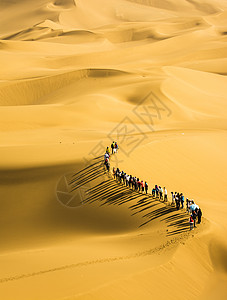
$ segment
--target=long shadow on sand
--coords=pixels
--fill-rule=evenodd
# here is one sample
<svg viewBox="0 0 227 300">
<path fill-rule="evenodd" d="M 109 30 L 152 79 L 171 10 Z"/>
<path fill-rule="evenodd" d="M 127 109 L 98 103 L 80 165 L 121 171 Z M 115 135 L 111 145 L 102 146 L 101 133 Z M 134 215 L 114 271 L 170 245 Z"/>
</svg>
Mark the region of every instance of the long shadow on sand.
<svg viewBox="0 0 227 300">
<path fill-rule="evenodd" d="M 71 176 L 68 182 L 72 192 L 94 180 L 94 185 L 86 190 L 86 199 L 84 199 L 83 204 L 88 203 L 100 202 L 100 206 L 109 205 L 122 205 L 137 201 L 136 203 L 128 207 L 132 212 L 132 216 L 134 215 L 141 214 L 141 218 L 145 220 L 139 227 L 144 226 L 153 221 L 158 219 L 160 221 L 166 223 L 168 228 L 167 233 L 168 236 L 182 233 L 189 230 L 189 225 L 188 216 L 184 210 L 176 210 L 176 208 L 166 204 L 149 194 L 143 194 L 131 189 L 123 184 L 116 181 L 111 176 L 106 170 L 103 163 L 103 156 L 94 159 L 93 163 Z"/>
</svg>

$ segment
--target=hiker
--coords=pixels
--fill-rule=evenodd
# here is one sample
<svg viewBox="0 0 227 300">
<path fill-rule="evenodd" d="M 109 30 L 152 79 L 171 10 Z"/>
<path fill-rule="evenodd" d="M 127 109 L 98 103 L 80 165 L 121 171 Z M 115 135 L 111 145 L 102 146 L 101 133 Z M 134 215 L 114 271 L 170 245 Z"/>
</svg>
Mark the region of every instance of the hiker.
<svg viewBox="0 0 227 300">
<path fill-rule="evenodd" d="M 176 207 L 178 211 L 180 207 L 180 204 L 179 193 L 176 193 L 175 191 L 175 197 Z"/>
<path fill-rule="evenodd" d="M 201 219 L 202 213 L 201 209 L 199 207 L 197 214 L 198 220 L 198 224 L 202 223 L 201 222 Z"/>
<path fill-rule="evenodd" d="M 106 159 L 107 157 L 109 160 L 109 156 L 110 157 L 108 153 L 105 153 L 104 158 L 104 162 Z"/>
<path fill-rule="evenodd" d="M 110 169 L 110 165 L 109 160 L 106 165 L 107 170 L 109 173 Z"/>
<path fill-rule="evenodd" d="M 192 218 L 194 222 L 194 228 L 196 228 L 196 220 L 197 214 L 195 210 L 193 210 L 192 213 Z"/>
<path fill-rule="evenodd" d="M 181 193 L 180 199 L 181 203 L 181 207 L 183 210 L 184 206 L 184 195 Z"/>
<path fill-rule="evenodd" d="M 141 184 L 141 180 L 140 182 L 139 178 L 137 178 L 138 188 L 139 192 L 140 192 Z"/>
<path fill-rule="evenodd" d="M 130 175 L 126 175 L 126 187 L 130 186 L 129 185 Z"/>
<path fill-rule="evenodd" d="M 114 147 L 115 151 L 113 152 L 117 153 L 118 147 L 117 141 L 116 143 L 115 141 L 115 146 Z"/>
<path fill-rule="evenodd" d="M 156 197 L 157 199 L 159 196 L 159 189 L 157 185 L 155 185 Z"/>
<path fill-rule="evenodd" d="M 138 188 L 138 183 L 137 179 L 134 178 L 135 189 L 137 192 Z"/>
<path fill-rule="evenodd" d="M 175 194 L 172 192 L 171 191 L 172 197 L 172 203 L 171 203 L 174 207 L 175 205 Z"/>
<path fill-rule="evenodd" d="M 190 208 L 190 201 L 187 197 L 186 199 L 186 210 L 189 214 Z"/>
<path fill-rule="evenodd" d="M 159 187 L 160 201 L 162 199 L 163 201 L 163 190 L 161 186 L 159 186 Z"/>
<path fill-rule="evenodd" d="M 115 180 L 116 176 L 116 170 L 114 166 L 113 168 L 113 177 Z"/>
<path fill-rule="evenodd" d="M 192 214 L 189 219 L 190 226 L 190 230 L 191 230 L 195 229 L 193 228 L 194 226 L 194 222 Z"/>
<path fill-rule="evenodd" d="M 112 155 L 114 152 L 115 144 L 114 140 L 112 144 L 111 143 Z"/>
<path fill-rule="evenodd" d="M 147 195 L 148 192 L 148 184 L 145 180 L 145 191 Z"/>
<path fill-rule="evenodd" d="M 144 193 L 145 184 L 144 183 L 142 179 L 141 183 L 142 193 Z"/>
<path fill-rule="evenodd" d="M 168 201 L 167 196 L 167 190 L 164 186 L 164 203 L 166 201 L 167 202 Z"/>
<path fill-rule="evenodd" d="M 152 197 L 155 197 L 155 191 L 156 193 L 155 186 L 152 190 Z"/>
<path fill-rule="evenodd" d="M 106 149 L 106 153 L 110 156 L 110 150 L 108 146 Z"/>
</svg>

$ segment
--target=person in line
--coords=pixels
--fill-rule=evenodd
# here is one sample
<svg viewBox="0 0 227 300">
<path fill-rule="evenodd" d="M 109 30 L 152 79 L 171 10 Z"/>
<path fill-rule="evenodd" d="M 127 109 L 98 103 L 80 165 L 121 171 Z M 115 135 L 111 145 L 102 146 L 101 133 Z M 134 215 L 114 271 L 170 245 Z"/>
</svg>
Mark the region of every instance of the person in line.
<svg viewBox="0 0 227 300">
<path fill-rule="evenodd" d="M 116 179 L 116 170 L 114 166 L 113 169 L 113 178 Z"/>
<path fill-rule="evenodd" d="M 168 201 L 167 194 L 167 190 L 164 186 L 164 202 L 167 202 Z"/>
<path fill-rule="evenodd" d="M 198 222 L 199 225 L 201 222 L 202 212 L 200 208 L 199 208 L 197 212 Z"/>
<path fill-rule="evenodd" d="M 175 206 L 175 195 L 172 191 L 171 193 L 172 197 L 172 201 L 171 205 Z"/>
<path fill-rule="evenodd" d="M 181 199 L 181 207 L 183 210 L 184 206 L 184 196 L 181 192 L 180 201 Z"/>
<path fill-rule="evenodd" d="M 148 184 L 145 180 L 145 191 L 147 195 L 148 192 Z"/>
<path fill-rule="evenodd" d="M 106 149 L 106 153 L 110 156 L 110 150 L 108 146 Z"/>
<path fill-rule="evenodd" d="M 111 143 L 112 154 L 114 154 L 115 142 L 113 141 L 112 145 Z"/>
<path fill-rule="evenodd" d="M 107 156 L 104 162 L 104 164 L 107 170 L 108 170 L 110 165 L 109 164 L 109 158 Z"/>
<path fill-rule="evenodd" d="M 176 205 L 176 209 L 179 210 L 180 206 L 180 204 L 179 193 L 175 192 L 175 199 Z"/>
<path fill-rule="evenodd" d="M 163 200 L 163 190 L 161 186 L 159 186 L 159 190 L 160 200 Z"/>
<path fill-rule="evenodd" d="M 109 160 L 109 156 L 110 157 L 108 153 L 105 153 L 104 156 L 104 161 L 105 161 L 107 157 Z"/>
<path fill-rule="evenodd" d="M 114 146 L 115 152 L 116 154 L 118 150 L 118 145 L 116 141 L 115 144 L 115 148 Z"/>
<path fill-rule="evenodd" d="M 159 190 L 158 185 L 155 185 L 156 194 L 156 198 L 160 197 L 159 196 Z"/>
<path fill-rule="evenodd" d="M 190 230 L 191 230 L 195 229 L 193 228 L 194 226 L 194 222 L 192 214 L 189 219 L 190 226 Z"/>
<path fill-rule="evenodd" d="M 152 197 L 155 197 L 155 191 L 156 193 L 155 186 L 152 190 Z"/>
<path fill-rule="evenodd" d="M 144 183 L 142 179 L 141 183 L 142 193 L 144 193 L 145 184 Z"/>
<path fill-rule="evenodd" d="M 194 224 L 194 228 L 196 228 L 196 222 L 197 214 L 195 210 L 193 210 L 192 213 L 192 217 Z"/>
<path fill-rule="evenodd" d="M 140 192 L 141 186 L 141 182 L 139 178 L 138 179 L 137 177 L 138 187 L 139 192 Z"/>
<path fill-rule="evenodd" d="M 190 210 L 190 201 L 187 197 L 186 200 L 186 210 L 188 214 Z"/>
</svg>

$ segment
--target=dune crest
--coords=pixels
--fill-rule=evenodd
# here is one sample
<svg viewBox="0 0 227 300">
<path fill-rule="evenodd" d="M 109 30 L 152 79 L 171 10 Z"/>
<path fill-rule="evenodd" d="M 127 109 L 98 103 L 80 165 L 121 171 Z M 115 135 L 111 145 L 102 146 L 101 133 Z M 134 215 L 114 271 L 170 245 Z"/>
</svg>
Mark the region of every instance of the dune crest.
<svg viewBox="0 0 227 300">
<path fill-rule="evenodd" d="M 223 0 L 37 0 L 0 0 L 0 159 L 0 237 L 0 298 L 6 300 L 121 299 L 164 299 L 217 300 L 226 299 L 226 253 L 227 207 L 226 170 L 227 56 L 226 38 L 227 32 L 227 3 Z M 171 192 L 183 193 L 186 198 L 193 199 L 202 210 L 202 221 L 193 231 L 189 231 L 189 215 L 184 208 L 177 211 L 171 203 Z M 137 192 L 115 181 L 111 174 L 113 166 L 149 183 L 148 195 Z M 110 158 L 111 173 L 107 173 L 103 164 L 103 154 L 113 141 L 118 141 L 119 151 Z M 155 184 L 167 189 L 168 203 L 149 195 Z"/>
</svg>

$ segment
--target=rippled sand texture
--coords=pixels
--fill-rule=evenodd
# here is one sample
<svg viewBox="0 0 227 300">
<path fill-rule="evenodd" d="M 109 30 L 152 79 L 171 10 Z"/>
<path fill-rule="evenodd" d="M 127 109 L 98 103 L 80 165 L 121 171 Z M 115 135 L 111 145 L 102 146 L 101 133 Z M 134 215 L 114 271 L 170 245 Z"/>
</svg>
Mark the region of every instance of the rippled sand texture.
<svg viewBox="0 0 227 300">
<path fill-rule="evenodd" d="M 6 300 L 53 300 L 94 299 L 98 300 L 177 299 L 227 299 L 227 220 L 226 156 L 227 70 L 227 2 L 223 0 L 61 0 L 57 1 L 0 0 L 0 202 L 0 298 Z M 120 147 L 118 154 L 111 158 L 111 168 L 115 166 L 148 182 L 150 191 L 155 184 L 167 187 L 169 200 L 171 191 L 182 192 L 201 207 L 203 214 L 202 223 L 193 232 L 189 231 L 188 216 L 184 210 L 177 211 L 153 198 L 140 195 L 120 186 L 104 173 L 99 156 L 113 140 L 117 140 Z"/>
</svg>

